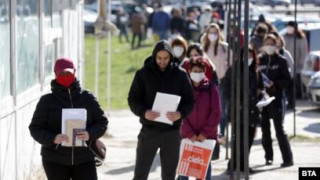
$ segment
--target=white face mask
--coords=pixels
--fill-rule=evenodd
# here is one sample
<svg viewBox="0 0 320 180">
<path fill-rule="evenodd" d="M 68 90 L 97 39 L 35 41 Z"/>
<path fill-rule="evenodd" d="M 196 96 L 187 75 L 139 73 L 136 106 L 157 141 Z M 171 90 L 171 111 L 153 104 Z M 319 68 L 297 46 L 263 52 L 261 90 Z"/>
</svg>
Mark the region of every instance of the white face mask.
<svg viewBox="0 0 320 180">
<path fill-rule="evenodd" d="M 173 52 L 175 57 L 180 58 L 182 55 L 184 51 L 184 48 L 181 46 L 176 46 L 174 47 L 173 48 Z"/>
<path fill-rule="evenodd" d="M 275 53 L 276 49 L 276 47 L 275 46 L 271 46 L 267 45 L 269 46 L 264 46 L 263 49 L 268 55 L 273 55 Z"/>
<path fill-rule="evenodd" d="M 253 58 L 249 58 L 248 61 L 248 66 L 252 66 L 251 65 L 253 61 Z"/>
<path fill-rule="evenodd" d="M 288 26 L 286 28 L 287 33 L 290 34 L 294 34 L 294 29 L 295 31 L 294 27 Z"/>
<path fill-rule="evenodd" d="M 204 79 L 205 75 L 205 73 L 204 72 L 200 73 L 191 72 L 190 75 L 191 80 L 195 82 L 195 83 L 199 83 L 200 82 Z"/>
<path fill-rule="evenodd" d="M 218 35 L 214 33 L 210 33 L 208 36 L 208 38 L 211 42 L 215 42 L 218 38 Z"/>
</svg>

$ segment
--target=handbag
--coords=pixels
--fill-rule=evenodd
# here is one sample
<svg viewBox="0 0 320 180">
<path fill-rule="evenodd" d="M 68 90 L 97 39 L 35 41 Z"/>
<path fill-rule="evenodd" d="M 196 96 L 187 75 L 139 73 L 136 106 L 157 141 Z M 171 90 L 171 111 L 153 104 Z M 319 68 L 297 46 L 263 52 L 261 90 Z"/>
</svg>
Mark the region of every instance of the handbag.
<svg viewBox="0 0 320 180">
<path fill-rule="evenodd" d="M 94 141 L 91 141 L 89 145 L 89 149 L 91 150 L 94 155 L 94 158 L 96 166 L 100 166 L 102 165 L 106 155 L 106 147 L 102 141 L 98 140 Z"/>
</svg>

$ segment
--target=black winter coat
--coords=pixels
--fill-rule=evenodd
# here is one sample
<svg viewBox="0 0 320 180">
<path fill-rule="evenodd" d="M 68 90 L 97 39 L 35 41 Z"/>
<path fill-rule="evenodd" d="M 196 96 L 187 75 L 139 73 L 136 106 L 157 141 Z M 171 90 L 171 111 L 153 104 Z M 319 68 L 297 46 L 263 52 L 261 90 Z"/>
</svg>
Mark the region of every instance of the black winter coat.
<svg viewBox="0 0 320 180">
<path fill-rule="evenodd" d="M 181 119 L 189 115 L 193 108 L 194 100 L 193 92 L 191 84 L 186 73 L 183 69 L 179 67 L 176 59 L 174 59 L 171 46 L 166 41 L 162 41 L 157 44 L 153 52 L 153 55 L 145 60 L 144 67 L 137 71 L 133 80 L 129 93 L 128 97 L 128 101 L 131 111 L 136 115 L 140 117 L 140 122 L 143 126 L 147 127 L 152 128 L 159 131 L 166 131 L 180 128 Z M 174 122 L 173 125 L 170 125 L 163 123 L 156 122 L 145 119 L 145 112 L 151 109 L 157 92 L 159 92 L 177 95 L 181 97 L 180 103 L 177 110 L 181 113 L 182 117 L 180 120 Z M 171 57 L 170 63 L 164 71 L 165 72 L 160 71 L 158 66 L 155 60 L 156 54 L 161 50 L 165 50 L 169 52 Z"/>
<path fill-rule="evenodd" d="M 256 106 L 261 97 L 258 93 L 258 92 L 263 90 L 264 88 L 261 74 L 259 71 L 255 73 L 255 68 L 252 66 L 250 66 L 249 71 L 249 110 L 249 124 L 251 125 L 255 125 L 259 123 L 259 114 L 260 114 L 259 110 Z M 225 76 L 222 82 L 224 92 L 223 92 L 227 102 L 229 111 L 228 110 L 229 113 L 231 109 L 231 95 L 232 73 L 232 67 L 230 67 L 227 71 Z M 241 68 L 240 77 L 241 81 L 240 84 L 240 94 L 241 116 L 242 118 L 243 96 L 243 89 L 244 91 L 243 82 L 243 63 L 240 64 Z M 238 61 L 232 65 L 235 67 L 237 65 Z M 229 114 L 230 117 L 230 112 Z"/>
<path fill-rule="evenodd" d="M 287 60 L 286 62 L 285 58 L 280 55 L 276 54 L 270 56 L 266 54 L 261 54 L 259 58 L 260 60 L 260 65 L 259 67 L 261 72 L 265 74 L 270 80 L 274 82 L 274 84 L 271 88 L 267 88 L 267 92 L 270 96 L 274 96 L 276 99 L 274 100 L 280 102 L 282 98 L 285 89 L 287 89 L 291 82 L 291 78 L 290 73 L 288 69 Z"/>
<path fill-rule="evenodd" d="M 29 126 L 30 133 L 33 138 L 42 145 L 41 152 L 43 160 L 66 165 L 75 165 L 95 160 L 93 154 L 88 147 L 64 147 L 54 144 L 53 142 L 56 135 L 61 134 L 61 126 L 62 108 L 85 108 L 87 111 L 87 120 L 86 129 L 89 134 L 89 140 L 87 144 L 91 141 L 95 141 L 104 134 L 107 128 L 108 121 L 96 99 L 90 92 L 81 89 L 78 81 L 76 81 L 71 85 L 69 89 L 57 83 L 55 79 L 51 83 L 51 88 L 52 92 L 41 97 L 34 112 L 31 124 Z"/>
<path fill-rule="evenodd" d="M 174 17 L 171 19 L 170 26 L 171 32 L 172 34 L 177 33 L 181 33 L 179 34 L 184 35 L 185 23 L 186 23 L 184 19 L 181 17 Z"/>
</svg>

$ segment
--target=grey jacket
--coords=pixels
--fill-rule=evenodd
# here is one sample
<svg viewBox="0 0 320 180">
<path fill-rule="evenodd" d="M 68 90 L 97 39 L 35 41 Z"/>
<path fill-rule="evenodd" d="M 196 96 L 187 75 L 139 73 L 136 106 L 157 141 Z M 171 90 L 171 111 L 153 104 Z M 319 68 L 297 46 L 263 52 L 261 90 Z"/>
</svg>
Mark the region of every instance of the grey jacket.
<svg viewBox="0 0 320 180">
<path fill-rule="evenodd" d="M 286 43 L 285 48 L 286 49 L 290 52 L 293 58 L 296 65 L 297 70 L 296 68 L 297 73 L 300 73 L 302 69 L 304 63 L 308 53 L 308 46 L 306 38 L 297 38 L 296 43 L 296 59 L 294 59 L 294 36 L 286 34 L 285 36 L 284 34 L 284 39 Z"/>
</svg>

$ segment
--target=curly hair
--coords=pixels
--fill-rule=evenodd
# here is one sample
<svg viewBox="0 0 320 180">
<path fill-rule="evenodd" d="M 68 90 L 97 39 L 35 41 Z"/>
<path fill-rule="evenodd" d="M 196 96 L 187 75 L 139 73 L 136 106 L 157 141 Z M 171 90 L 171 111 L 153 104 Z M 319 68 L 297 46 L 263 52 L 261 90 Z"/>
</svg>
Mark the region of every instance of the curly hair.
<svg viewBox="0 0 320 180">
<path fill-rule="evenodd" d="M 198 56 L 198 57 L 191 58 L 190 61 L 190 65 L 189 63 L 190 68 L 190 72 L 191 71 L 193 67 L 199 67 L 199 68 L 204 70 L 205 72 L 206 68 L 206 64 L 205 60 L 202 56 Z"/>
</svg>

